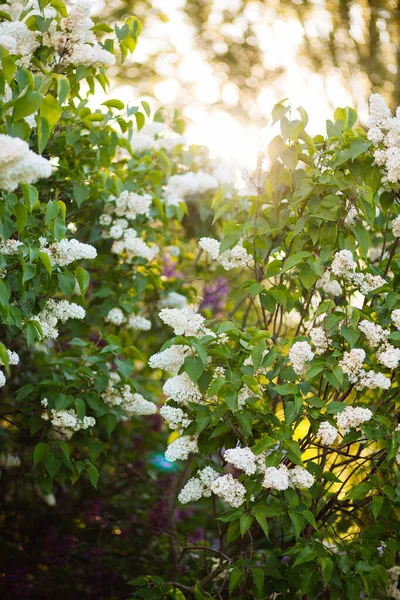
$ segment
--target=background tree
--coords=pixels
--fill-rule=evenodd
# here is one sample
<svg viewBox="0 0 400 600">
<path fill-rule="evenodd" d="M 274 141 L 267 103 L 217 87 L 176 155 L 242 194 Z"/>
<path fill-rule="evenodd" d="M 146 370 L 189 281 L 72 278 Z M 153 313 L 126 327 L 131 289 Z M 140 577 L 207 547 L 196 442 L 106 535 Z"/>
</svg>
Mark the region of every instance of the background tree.
<svg viewBox="0 0 400 600">
<path fill-rule="evenodd" d="M 325 78 L 334 72 L 339 74 L 344 87 L 351 93 L 354 105 L 364 104 L 364 98 L 374 91 L 382 93 L 392 110 L 400 103 L 400 87 L 398 74 L 400 67 L 400 6 L 393 0 L 328 0 L 322 4 L 302 0 L 298 2 L 246 0 L 230 1 L 194 0 L 170 3 L 184 16 L 186 27 L 194 37 L 194 49 L 208 66 L 218 82 L 220 95 L 216 103 L 241 118 L 267 118 L 269 108 L 262 102 L 256 102 L 263 87 L 270 87 L 279 82 L 282 75 L 291 74 L 302 64 Z M 162 44 L 162 52 L 170 55 L 169 74 L 164 75 L 158 67 L 159 47 L 143 65 L 134 64 L 120 74 L 120 80 L 126 82 L 126 78 L 137 81 L 142 92 L 152 94 L 156 83 L 164 77 L 173 77 L 180 81 L 180 90 L 175 103 L 185 105 L 189 98 L 196 103 L 192 83 L 183 80 L 179 73 L 179 67 L 184 56 L 179 56 L 179 46 L 175 43 L 181 32 L 176 31 L 176 37 L 166 35 Z M 113 8 L 113 2 L 106 0 L 107 9 L 112 18 L 120 18 L 135 7 L 143 22 L 164 19 L 163 10 L 169 14 L 162 2 L 137 3 L 130 0 L 123 0 L 117 9 Z M 269 40 L 273 35 L 277 22 L 284 25 L 278 34 L 285 37 L 287 45 L 290 45 L 292 36 L 299 37 L 298 54 L 280 61 L 279 52 Z M 231 93 L 223 93 L 226 84 Z M 271 59 L 278 63 L 271 67 Z M 141 77 L 146 73 L 146 81 Z"/>
</svg>

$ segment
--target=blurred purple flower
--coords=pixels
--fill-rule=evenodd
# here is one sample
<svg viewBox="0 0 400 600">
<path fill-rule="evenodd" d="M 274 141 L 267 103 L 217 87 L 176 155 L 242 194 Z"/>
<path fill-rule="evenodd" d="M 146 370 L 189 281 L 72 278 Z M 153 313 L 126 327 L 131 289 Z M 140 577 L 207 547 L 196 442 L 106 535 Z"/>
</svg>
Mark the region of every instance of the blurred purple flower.
<svg viewBox="0 0 400 600">
<path fill-rule="evenodd" d="M 229 292 L 229 286 L 227 281 L 225 277 L 220 277 L 211 283 L 205 285 L 203 292 L 203 300 L 201 304 L 200 309 L 209 308 L 213 313 L 217 313 L 222 310 L 226 302 Z"/>
<path fill-rule="evenodd" d="M 183 276 L 181 272 L 177 272 L 176 269 L 177 265 L 177 261 L 173 260 L 172 260 L 170 256 L 164 256 L 162 260 L 162 274 L 165 278 L 169 279 L 174 278 L 183 278 Z"/>
<path fill-rule="evenodd" d="M 204 540 L 205 536 L 204 529 L 200 527 L 197 527 L 189 538 L 189 541 L 192 543 L 196 544 L 201 541 Z"/>
</svg>

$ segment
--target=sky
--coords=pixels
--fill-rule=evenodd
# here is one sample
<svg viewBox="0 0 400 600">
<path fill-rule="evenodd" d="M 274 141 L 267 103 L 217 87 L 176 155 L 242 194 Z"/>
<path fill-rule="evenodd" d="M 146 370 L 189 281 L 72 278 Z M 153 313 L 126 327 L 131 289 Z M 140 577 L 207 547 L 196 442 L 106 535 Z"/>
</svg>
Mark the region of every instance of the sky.
<svg viewBox="0 0 400 600">
<path fill-rule="evenodd" d="M 132 105 L 143 99 L 149 101 L 152 107 L 157 108 L 157 104 L 173 106 L 181 91 L 181 82 L 191 83 L 192 96 L 182 112 L 189 126 L 186 133 L 190 142 L 209 146 L 211 156 L 219 156 L 225 159 L 233 158 L 241 167 L 250 168 L 254 166 L 259 152 L 276 133 L 271 127 L 260 128 L 260 122 L 250 114 L 246 123 L 238 119 L 222 107 L 221 96 L 225 103 L 234 106 L 237 101 L 237 91 L 234 84 L 227 82 L 221 83 L 197 47 L 191 27 L 181 9 L 184 0 L 152 0 L 153 8 L 158 8 L 168 16 L 168 23 L 157 19 L 149 19 L 141 35 L 133 57 L 134 62 L 144 63 L 149 55 L 157 52 L 157 66 L 163 79 L 153 87 L 156 100 L 141 97 L 131 84 L 113 85 L 107 97 L 116 97 Z M 269 68 L 283 67 L 283 74 L 276 82 L 263 85 L 258 93 L 256 110 L 264 115 L 269 115 L 274 104 L 284 98 L 288 98 L 293 108 L 303 106 L 309 114 L 308 132 L 312 134 L 325 131 L 325 120 L 332 117 L 333 107 L 352 105 L 352 98 L 342 85 L 339 72 L 334 71 L 327 77 L 311 71 L 298 58 L 299 48 L 302 42 L 302 30 L 297 20 L 277 18 L 267 11 L 260 15 L 250 2 L 248 17 L 257 23 L 257 41 L 263 52 L 264 65 Z M 329 15 L 323 8 L 323 0 L 315 0 L 315 22 L 310 21 L 308 35 L 326 35 Z M 214 0 L 214 8 L 209 21 L 217 26 L 223 9 L 234 4 L 238 0 Z M 173 54 L 164 51 L 167 45 L 172 45 L 180 59 L 178 69 L 173 64 Z M 102 0 L 94 0 L 94 10 L 101 16 Z M 360 116 L 365 119 L 367 108 L 361 104 Z M 241 33 L 233 30 L 232 37 Z M 99 92 L 98 100 L 105 100 Z M 357 25 L 357 14 L 353 22 Z"/>
</svg>

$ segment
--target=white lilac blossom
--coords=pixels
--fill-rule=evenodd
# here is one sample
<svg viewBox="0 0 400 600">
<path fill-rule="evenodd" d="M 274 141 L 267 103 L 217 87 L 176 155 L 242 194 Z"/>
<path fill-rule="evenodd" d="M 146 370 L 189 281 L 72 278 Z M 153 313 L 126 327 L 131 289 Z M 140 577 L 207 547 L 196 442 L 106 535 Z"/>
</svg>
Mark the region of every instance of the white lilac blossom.
<svg viewBox="0 0 400 600">
<path fill-rule="evenodd" d="M 388 121 L 391 117 L 391 113 L 381 95 L 376 93 L 371 95 L 369 101 L 370 110 L 369 113 L 368 126 L 370 129 L 374 127 L 381 128 L 386 127 Z"/>
<path fill-rule="evenodd" d="M 8 349 L 6 350 L 8 357 L 8 364 L 11 365 L 18 365 L 19 363 L 19 355 L 15 352 Z M 0 359 L 0 365 L 4 365 L 4 364 L 1 358 Z"/>
<path fill-rule="evenodd" d="M 220 476 L 212 467 L 206 467 L 198 472 L 197 477 L 190 478 L 179 494 L 178 499 L 182 504 L 198 500 L 202 497 L 207 497 L 211 496 L 211 486 L 215 480 Z"/>
<path fill-rule="evenodd" d="M 158 368 L 177 375 L 182 366 L 186 357 L 190 352 L 190 346 L 175 345 L 151 356 L 148 363 L 151 368 Z"/>
<path fill-rule="evenodd" d="M 244 503 L 246 490 L 244 486 L 230 474 L 226 474 L 217 478 L 211 485 L 211 491 L 216 495 L 235 508 L 239 507 Z"/>
<path fill-rule="evenodd" d="M 310 330 L 310 335 L 311 341 L 315 348 L 315 352 L 320 355 L 324 353 L 328 348 L 331 342 L 331 340 L 327 337 L 325 332 L 322 327 L 315 327 Z"/>
<path fill-rule="evenodd" d="M 350 383 L 356 383 L 358 379 L 366 355 L 364 350 L 359 348 L 355 348 L 348 352 L 344 352 L 342 360 L 338 363 L 344 373 L 348 376 Z"/>
<path fill-rule="evenodd" d="M 143 331 L 147 331 L 151 329 L 151 321 L 142 316 L 132 314 L 128 316 L 127 325 L 129 328 Z"/>
<path fill-rule="evenodd" d="M 202 395 L 196 384 L 192 381 L 187 373 L 182 373 L 182 374 L 173 376 L 164 383 L 163 390 L 165 396 L 169 399 L 175 400 L 176 402 L 185 404 L 188 402 L 200 403 L 202 399 Z"/>
<path fill-rule="evenodd" d="M 319 428 L 316 435 L 320 438 L 323 445 L 331 446 L 335 441 L 338 435 L 338 430 L 332 425 L 328 421 L 320 422 Z"/>
<path fill-rule="evenodd" d="M 245 406 L 247 401 L 250 397 L 254 396 L 254 394 L 250 389 L 248 386 L 244 385 L 241 389 L 238 395 L 238 411 L 242 410 Z"/>
<path fill-rule="evenodd" d="M 356 207 L 355 206 L 351 206 L 349 207 L 348 207 L 346 212 L 346 216 L 344 220 L 344 224 L 347 226 L 353 225 L 355 222 L 358 216 L 358 212 Z"/>
<path fill-rule="evenodd" d="M 269 467 L 265 469 L 264 478 L 262 484 L 263 487 L 267 489 L 272 489 L 276 490 L 281 491 L 288 489 L 289 485 L 289 472 L 286 466 L 282 465 L 278 468 L 274 467 Z"/>
<path fill-rule="evenodd" d="M 129 192 L 128 190 L 124 190 L 118 197 L 110 196 L 106 202 L 104 214 L 100 216 L 100 223 L 103 225 L 110 225 L 112 221 L 111 215 L 114 214 L 115 216 L 122 217 L 128 220 L 135 220 L 139 215 L 142 216 L 149 217 L 152 201 L 152 196 L 145 193 L 139 194 L 135 192 Z"/>
<path fill-rule="evenodd" d="M 176 309 L 175 308 L 171 309 L 166 308 L 161 310 L 159 314 L 160 319 L 167 325 L 172 327 L 175 335 L 195 336 L 199 336 L 199 333 L 204 332 L 204 324 L 205 318 L 201 315 L 188 308 Z"/>
<path fill-rule="evenodd" d="M 248 448 L 233 448 L 225 451 L 224 456 L 225 461 L 231 464 L 237 468 L 243 470 L 247 475 L 251 475 L 255 473 L 257 468 L 255 460 L 256 460 L 256 457 L 252 451 Z"/>
<path fill-rule="evenodd" d="M 43 334 L 43 338 L 56 339 L 58 336 L 58 331 L 56 328 L 59 320 L 64 323 L 69 319 L 83 319 L 86 314 L 85 310 L 80 306 L 75 303 L 70 303 L 66 300 L 57 301 L 50 299 L 43 310 L 34 318 L 40 324 Z"/>
<path fill-rule="evenodd" d="M 390 332 L 384 330 L 381 326 L 366 320 L 361 320 L 358 325 L 359 330 L 366 336 L 368 342 L 371 347 L 377 347 L 380 343 L 385 342 Z"/>
<path fill-rule="evenodd" d="M 134 132 L 130 139 L 131 148 L 134 153 L 139 153 L 151 150 L 159 150 L 164 149 L 171 153 L 177 146 L 186 144 L 186 138 L 168 129 L 164 123 L 158 122 L 151 122 L 144 125 L 140 131 Z"/>
<path fill-rule="evenodd" d="M 391 315 L 391 319 L 393 322 L 396 328 L 400 330 L 400 309 L 396 309 L 392 311 Z"/>
<path fill-rule="evenodd" d="M 148 261 L 153 260 L 159 251 L 158 246 L 146 244 L 142 239 L 138 237 L 137 232 L 131 227 L 121 231 L 122 238 L 114 241 L 111 248 L 111 252 L 124 258 L 125 262 L 130 263 L 136 258 L 142 258 Z"/>
<path fill-rule="evenodd" d="M 136 415 L 151 415 L 156 413 L 157 407 L 153 402 L 146 400 L 140 393 L 132 393 L 130 386 L 127 384 L 123 386 L 120 390 L 114 386 L 114 381 L 110 378 L 106 389 L 101 396 L 103 401 L 110 406 L 121 406 L 129 416 Z"/>
<path fill-rule="evenodd" d="M 400 116 L 397 110 L 395 117 L 392 117 L 390 112 L 383 99 L 379 94 L 373 94 L 370 98 L 370 116 L 368 122 L 369 127 L 368 138 L 376 148 L 374 154 L 375 162 L 379 165 L 385 167 L 387 182 L 395 183 L 399 180 L 400 174 Z"/>
<path fill-rule="evenodd" d="M 289 481 L 289 486 L 301 489 L 307 489 L 313 486 L 315 480 L 312 474 L 311 474 L 304 468 L 300 466 L 295 466 L 294 468 L 288 471 Z"/>
<path fill-rule="evenodd" d="M 289 358 L 292 363 L 293 369 L 297 375 L 303 375 L 305 372 L 307 367 L 306 365 L 307 361 L 311 361 L 313 359 L 314 355 L 308 342 L 295 342 L 291 348 L 289 352 Z"/>
<path fill-rule="evenodd" d="M 400 600 L 400 565 L 395 565 L 386 571 L 388 578 L 388 582 L 386 586 L 386 590 L 387 598 L 391 598 L 395 600 Z"/>
<path fill-rule="evenodd" d="M 8 363 L 10 366 L 14 366 L 19 364 L 19 355 L 15 352 L 8 349 L 6 350 L 8 357 Z M 6 383 L 6 378 L 3 372 L 0 369 L 0 388 L 4 386 Z M 0 365 L 4 366 L 4 362 L 0 359 Z"/>
<path fill-rule="evenodd" d="M 334 296 L 334 297 L 342 295 L 343 291 L 341 286 L 337 280 L 331 278 L 329 271 L 325 271 L 322 277 L 317 281 L 316 286 L 322 289 L 326 294 Z"/>
<path fill-rule="evenodd" d="M 399 364 L 400 360 L 400 348 L 397 348 L 388 343 L 383 346 L 377 352 L 377 356 L 379 363 L 383 365 L 392 370 L 397 368 Z"/>
<path fill-rule="evenodd" d="M 217 261 L 226 270 L 230 270 L 239 267 L 246 267 L 252 259 L 252 257 L 243 246 L 243 241 L 241 240 L 233 247 L 220 254 L 220 242 L 212 238 L 202 237 L 199 241 L 199 246 L 209 254 L 212 259 Z"/>
<path fill-rule="evenodd" d="M 124 401 L 123 408 L 129 416 L 136 415 L 144 416 L 151 415 L 155 414 L 157 410 L 156 404 L 152 402 L 145 399 L 142 395 L 138 393 L 134 393 L 130 395 L 127 392 L 124 397 L 125 403 Z"/>
<path fill-rule="evenodd" d="M 41 415 L 43 420 L 50 421 L 53 427 L 62 431 L 67 430 L 75 432 L 80 430 L 84 430 L 95 425 L 97 421 L 92 417 L 85 416 L 82 421 L 78 416 L 74 409 L 68 409 L 57 411 L 53 408 L 48 415 L 47 409 Z M 42 404 L 46 409 L 47 405 L 47 400 L 45 397 L 42 401 Z"/>
<path fill-rule="evenodd" d="M 179 309 L 187 307 L 187 298 L 183 295 L 176 292 L 169 292 L 166 296 L 161 299 L 159 303 L 160 308 L 175 308 Z"/>
<path fill-rule="evenodd" d="M 216 366 L 214 372 L 213 376 L 213 380 L 219 378 L 217 377 L 221 377 L 225 376 L 226 369 L 224 367 L 220 366 Z"/>
<path fill-rule="evenodd" d="M 191 453 L 197 453 L 198 451 L 197 439 L 195 436 L 185 435 L 178 438 L 168 445 L 165 455 L 166 460 L 173 462 L 177 460 L 186 460 Z"/>
<path fill-rule="evenodd" d="M 392 232 L 395 237 L 400 237 L 400 215 L 398 215 L 392 222 Z"/>
<path fill-rule="evenodd" d="M 88 244 L 82 243 L 75 239 L 64 239 L 59 242 L 55 242 L 47 247 L 47 240 L 40 238 L 41 246 L 41 251 L 45 252 L 49 257 L 52 265 L 66 266 L 77 260 L 92 260 L 97 257 L 97 252 L 95 248 Z"/>
<path fill-rule="evenodd" d="M 381 287 L 387 283 L 386 280 L 379 276 L 374 276 L 368 273 L 364 274 L 358 273 L 360 274 L 354 274 L 352 281 L 358 286 L 361 293 L 365 295 Z"/>
<path fill-rule="evenodd" d="M 187 504 L 187 503 L 199 500 L 203 495 L 203 491 L 204 487 L 200 479 L 194 477 L 189 479 L 178 495 L 178 500 L 183 504 Z"/>
<path fill-rule="evenodd" d="M 134 153 L 140 153 L 145 151 L 152 150 L 155 146 L 155 136 L 159 134 L 165 130 L 165 124 L 160 122 L 153 122 L 151 123 L 147 123 L 142 127 L 140 131 L 135 131 L 130 139 L 131 148 Z"/>
<path fill-rule="evenodd" d="M 116 307 L 116 308 L 111 309 L 108 313 L 105 319 L 106 322 L 110 322 L 114 325 L 118 326 L 122 324 L 126 321 L 126 317 L 121 309 Z"/>
<path fill-rule="evenodd" d="M 192 172 L 188 172 L 183 174 L 174 175 L 169 178 L 165 191 L 164 200 L 165 204 L 169 206 L 176 206 L 180 203 L 184 202 L 187 197 L 197 194 L 202 194 L 208 191 L 218 189 L 218 181 L 210 175 L 202 171 L 196 172 Z"/>
<path fill-rule="evenodd" d="M 12 256 L 18 254 L 20 246 L 23 246 L 23 243 L 18 240 L 10 239 L 5 242 L 4 241 L 0 241 L 0 254 L 2 254 Z"/>
<path fill-rule="evenodd" d="M 52 170 L 50 162 L 30 150 L 28 143 L 19 138 L 3 134 L 0 134 L 0 188 L 10 192 L 15 190 L 20 183 L 28 184 L 32 184 L 40 179 L 50 177 Z"/>
<path fill-rule="evenodd" d="M 184 411 L 180 408 L 175 407 L 165 404 L 160 410 L 160 414 L 166 422 L 169 428 L 173 430 L 181 431 L 188 427 L 192 421 Z"/>
<path fill-rule="evenodd" d="M 21 460 L 19 456 L 12 454 L 8 452 L 3 452 L 1 453 L 0 454 L 0 468 L 6 469 L 13 469 L 19 467 L 21 464 Z"/>
<path fill-rule="evenodd" d="M 31 62 L 32 56 L 39 45 L 37 38 L 37 32 L 30 30 L 24 22 L 20 21 L 5 21 L 0 23 L 0 46 L 6 49 L 11 54 L 20 55 L 21 57 L 18 61 L 19 65 L 25 68 L 28 68 Z"/>
<path fill-rule="evenodd" d="M 369 409 L 359 407 L 348 406 L 340 413 L 339 413 L 334 417 L 337 423 L 338 427 L 342 430 L 343 434 L 347 434 L 351 428 L 356 428 L 360 425 L 368 421 L 372 418 L 373 414 Z"/>
<path fill-rule="evenodd" d="M 355 271 L 356 264 L 353 257 L 352 253 L 348 250 L 341 250 L 335 254 L 331 267 L 332 272 L 337 276 L 348 277 Z"/>
<path fill-rule="evenodd" d="M 366 371 L 362 369 L 359 374 L 358 382 L 355 385 L 355 389 L 362 391 L 365 388 L 373 390 L 374 389 L 382 389 L 386 390 L 390 388 L 391 384 L 391 380 L 387 377 L 380 373 L 372 371 Z"/>
<path fill-rule="evenodd" d="M 73 66 L 81 65 L 85 67 L 90 67 L 111 66 L 115 64 L 116 58 L 113 54 L 106 50 L 97 43 L 93 45 L 85 44 L 78 44 L 74 46 L 70 54 L 65 57 L 65 63 L 75 65 Z"/>
<path fill-rule="evenodd" d="M 91 7 L 91 2 L 84 0 L 80 0 L 80 2 L 72 7 L 67 18 L 61 20 L 61 32 L 54 32 L 50 39 L 56 45 L 63 45 L 62 55 L 62 59 L 66 64 L 79 65 L 87 67 L 94 67 L 111 65 L 115 64 L 115 56 L 101 47 L 97 42 L 93 30 L 94 23 L 90 17 Z"/>
</svg>

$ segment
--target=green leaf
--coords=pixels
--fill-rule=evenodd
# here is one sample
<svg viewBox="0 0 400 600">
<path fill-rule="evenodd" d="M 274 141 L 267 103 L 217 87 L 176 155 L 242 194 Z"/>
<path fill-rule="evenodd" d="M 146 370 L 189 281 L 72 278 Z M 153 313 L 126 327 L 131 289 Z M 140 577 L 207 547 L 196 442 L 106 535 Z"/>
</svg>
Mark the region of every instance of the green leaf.
<svg viewBox="0 0 400 600">
<path fill-rule="evenodd" d="M 9 302 L 8 302 L 10 295 L 8 288 L 5 283 L 1 278 L 0 281 L 0 305 L 4 306 L 4 307 L 8 306 Z"/>
<path fill-rule="evenodd" d="M 252 573 L 253 579 L 254 584 L 258 592 L 261 594 L 264 586 L 265 575 L 263 569 L 259 567 L 256 567 L 253 571 Z"/>
<path fill-rule="evenodd" d="M 123 110 L 125 107 L 124 103 L 122 101 L 115 99 L 109 99 L 101 104 L 109 108 L 115 108 L 119 110 Z"/>
<path fill-rule="evenodd" d="M 293 440 L 286 440 L 284 443 L 284 447 L 287 451 L 287 455 L 290 461 L 297 465 L 303 466 L 303 463 L 301 458 L 301 454 L 299 446 L 297 442 Z"/>
<path fill-rule="evenodd" d="M 268 436 L 264 436 L 261 440 L 258 441 L 252 449 L 253 453 L 257 455 L 275 446 L 277 442 L 272 437 Z"/>
<path fill-rule="evenodd" d="M 49 450 L 49 448 L 48 444 L 41 442 L 39 442 L 35 447 L 33 455 L 34 465 L 35 467 L 38 463 L 42 462 Z"/>
<path fill-rule="evenodd" d="M 75 271 L 75 275 L 76 279 L 78 282 L 82 297 L 84 297 L 87 291 L 89 285 L 90 277 L 89 273 L 86 270 L 81 267 L 77 267 Z"/>
<path fill-rule="evenodd" d="M 73 198 L 76 203 L 77 203 L 78 207 L 80 207 L 83 201 L 88 197 L 90 192 L 88 188 L 89 187 L 87 187 L 83 185 L 79 185 L 78 183 L 74 183 L 73 188 Z"/>
<path fill-rule="evenodd" d="M 117 423 L 117 419 L 115 415 L 111 413 L 110 413 L 106 415 L 105 416 L 105 428 L 108 436 L 110 436 L 113 431 L 115 428 Z"/>
<path fill-rule="evenodd" d="M 320 561 L 322 573 L 324 581 L 324 584 L 327 585 L 331 578 L 334 566 L 333 562 L 330 558 L 326 557 L 322 557 L 318 560 Z"/>
<path fill-rule="evenodd" d="M 185 358 L 184 363 L 184 368 L 186 372 L 194 383 L 196 383 L 204 371 L 204 366 L 200 358 L 196 357 L 189 357 L 191 356 Z"/>
<path fill-rule="evenodd" d="M 17 204 L 14 209 L 15 211 L 17 226 L 17 230 L 20 235 L 23 230 L 24 230 L 27 220 L 27 210 L 24 204 Z"/>
<path fill-rule="evenodd" d="M 1 341 L 0 343 L 0 365 L 4 365 L 7 370 L 9 363 L 9 358 L 6 347 L 5 346 Z"/>
<path fill-rule="evenodd" d="M 137 112 L 136 111 L 135 116 L 138 131 L 140 131 L 144 125 L 145 123 L 145 118 L 142 112 Z"/>
<path fill-rule="evenodd" d="M 58 122 L 60 118 L 62 113 L 62 109 L 59 103 L 55 97 L 51 94 L 47 94 L 44 98 L 41 106 L 40 113 L 41 117 L 45 119 L 49 126 L 51 131 Z"/>
<path fill-rule="evenodd" d="M 128 358 L 122 361 L 118 359 L 114 359 L 119 371 L 126 379 L 130 377 L 133 372 L 134 368 L 134 362 L 132 359 Z"/>
<path fill-rule="evenodd" d="M 72 294 L 75 288 L 76 282 L 75 277 L 70 272 L 67 271 L 58 273 L 58 284 L 60 289 L 64 294 L 68 295 Z"/>
<path fill-rule="evenodd" d="M 247 514 L 243 514 L 240 518 L 239 523 L 241 536 L 242 538 L 251 526 L 253 521 L 253 520 L 252 516 Z"/>
<path fill-rule="evenodd" d="M 306 546 L 296 559 L 293 565 L 293 567 L 311 561 L 309 560 L 314 560 L 316 557 L 316 553 L 308 546 Z"/>
<path fill-rule="evenodd" d="M 382 509 L 384 498 L 383 496 L 375 496 L 373 500 L 370 505 L 370 509 L 375 519 L 376 521 Z"/>
<path fill-rule="evenodd" d="M 56 202 L 54 202 L 50 200 L 47 205 L 46 207 L 45 222 L 47 224 L 54 220 L 57 216 L 60 210 L 60 205 Z"/>
<path fill-rule="evenodd" d="M 52 267 L 50 259 L 47 253 L 43 252 L 39 252 L 39 257 L 44 266 L 51 277 L 52 271 Z"/>
<path fill-rule="evenodd" d="M 31 263 L 27 263 L 22 259 L 20 259 L 23 274 L 22 281 L 23 284 L 32 279 L 36 276 L 37 269 L 36 265 Z"/>
<path fill-rule="evenodd" d="M 300 535 L 304 527 L 304 521 L 302 517 L 298 513 L 290 512 L 289 515 L 291 521 L 293 526 L 293 528 L 296 538 L 300 537 Z"/>
<path fill-rule="evenodd" d="M 361 137 L 356 137 L 350 144 L 350 156 L 352 160 L 353 160 L 368 150 L 368 149 L 371 145 L 371 142 Z"/>
<path fill-rule="evenodd" d="M 27 342 L 28 348 L 32 345 L 32 343 L 36 341 L 41 339 L 42 335 L 40 330 L 41 330 L 39 323 L 38 323 L 34 321 L 31 321 L 27 323 L 26 328 Z"/>
<path fill-rule="evenodd" d="M 61 105 L 65 102 L 68 97 L 70 90 L 70 85 L 69 81 L 67 77 L 61 74 L 55 74 L 54 77 L 56 78 L 57 84 L 57 95 L 60 106 Z"/>
<path fill-rule="evenodd" d="M 232 594 L 237 587 L 242 583 L 244 579 L 244 575 L 242 569 L 236 567 L 234 568 L 233 568 L 230 574 L 229 581 L 229 595 L 233 595 Z"/>
<path fill-rule="evenodd" d="M 97 469 L 91 462 L 87 461 L 86 460 L 87 467 L 86 465 L 86 470 L 88 474 L 91 483 L 94 488 L 97 489 L 97 485 L 99 477 L 99 473 Z"/>
<path fill-rule="evenodd" d="M 53 453 L 48 453 L 44 458 L 44 460 L 43 460 L 46 470 L 51 478 L 52 478 L 56 475 L 60 468 L 62 463 L 60 458 L 56 455 Z"/>
<path fill-rule="evenodd" d="M 358 340 L 360 336 L 360 332 L 356 330 L 352 327 L 344 326 L 342 326 L 340 332 L 341 334 L 346 340 L 349 344 L 351 348 L 355 348 L 354 347 Z"/>
<path fill-rule="evenodd" d="M 103 444 L 97 440 L 90 440 L 87 445 L 90 458 L 95 461 L 100 455 L 103 452 L 104 448 Z"/>
<path fill-rule="evenodd" d="M 267 520 L 265 516 L 261 514 L 256 514 L 255 517 L 257 522 L 260 526 L 265 536 L 269 539 L 269 528 Z"/>
<path fill-rule="evenodd" d="M 343 411 L 346 407 L 344 403 L 336 401 L 331 401 L 326 407 L 326 413 L 329 414 L 337 414 Z"/>
<path fill-rule="evenodd" d="M 78 417 L 82 422 L 86 412 L 86 406 L 85 402 L 81 399 L 80 398 L 76 398 L 74 402 L 78 416 Z"/>
<path fill-rule="evenodd" d="M 310 510 L 307 509 L 302 511 L 302 515 L 312 526 L 316 531 L 318 528 L 317 523 L 313 514 Z"/>
<path fill-rule="evenodd" d="M 37 190 L 33 185 L 27 184 L 21 184 L 21 187 L 23 194 L 24 199 L 29 209 L 30 213 L 36 205 L 39 204 L 38 201 L 38 194 Z"/>
<path fill-rule="evenodd" d="M 13 110 L 13 121 L 16 122 L 34 113 L 39 109 L 41 105 L 43 100 L 43 96 L 39 93 L 29 90 L 21 97 L 17 99 L 14 105 Z"/>
<path fill-rule="evenodd" d="M 212 596 L 207 592 L 204 592 L 200 587 L 197 583 L 194 589 L 194 594 L 195 600 L 213 600 Z"/>
<path fill-rule="evenodd" d="M 232 233 L 225 236 L 222 240 L 220 244 L 219 254 L 221 255 L 222 253 L 236 245 L 241 237 L 242 233 L 240 232 L 236 232 L 238 233 Z"/>
</svg>

